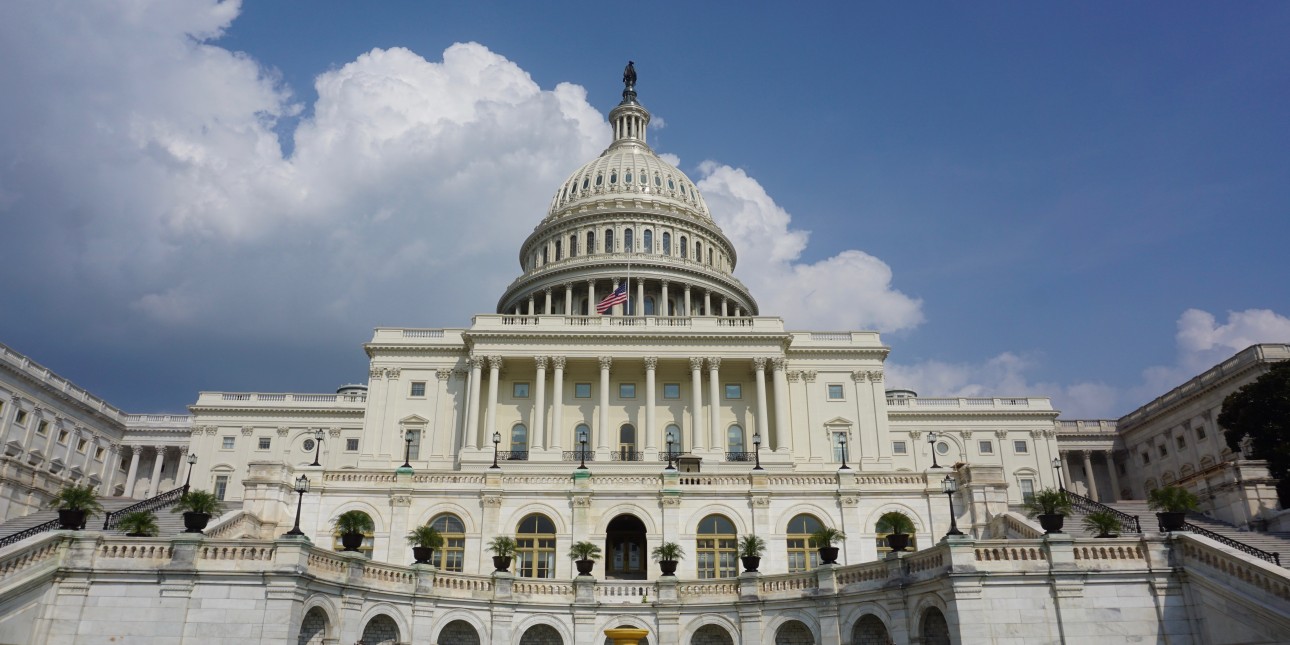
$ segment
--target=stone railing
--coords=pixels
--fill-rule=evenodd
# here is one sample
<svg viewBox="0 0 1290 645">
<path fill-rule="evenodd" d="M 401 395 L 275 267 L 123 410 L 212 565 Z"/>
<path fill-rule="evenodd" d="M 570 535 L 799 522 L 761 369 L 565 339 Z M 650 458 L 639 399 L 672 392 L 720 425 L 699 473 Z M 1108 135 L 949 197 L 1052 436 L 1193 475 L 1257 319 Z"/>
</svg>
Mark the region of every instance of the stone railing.
<svg viewBox="0 0 1290 645">
<path fill-rule="evenodd" d="M 27 542 L 13 552 L 0 557 L 0 584 L 7 584 L 10 579 L 24 573 L 32 570 L 44 563 L 57 563 L 56 558 L 62 539 L 61 535 L 46 533 L 35 539 Z"/>
<path fill-rule="evenodd" d="M 115 421 L 124 423 L 126 416 L 124 412 L 69 381 L 4 344 L 0 343 L 0 359 L 44 386 L 80 403 L 89 408 Z"/>
<path fill-rule="evenodd" d="M 626 603 L 637 604 L 648 601 L 647 598 L 657 598 L 658 594 L 654 583 L 646 581 L 597 581 L 595 588 L 595 596 L 597 600 L 603 603 L 621 604 Z"/>
<path fill-rule="evenodd" d="M 212 521 L 204 531 L 205 535 L 212 538 L 260 538 L 262 524 L 258 517 L 241 509 L 235 509 Z"/>
<path fill-rule="evenodd" d="M 682 581 L 677 586 L 677 592 L 679 596 L 689 598 L 700 597 L 706 600 L 732 600 L 737 598 L 739 594 L 739 582 L 734 579 L 716 579 L 714 580 Z"/>
<path fill-rule="evenodd" d="M 1011 538 L 1038 539 L 1043 537 L 1044 531 L 1019 514 L 1010 511 L 993 516 L 985 528 L 985 537 L 992 539 L 1007 539 Z"/>
<path fill-rule="evenodd" d="M 1129 430 L 1157 412 L 1161 412 L 1183 401 L 1195 391 L 1209 386 L 1213 383 L 1244 371 L 1254 364 L 1265 361 L 1276 361 L 1290 359 L 1290 344 L 1262 344 L 1248 347 L 1222 363 L 1209 369 L 1121 418 L 1122 430 Z"/>
<path fill-rule="evenodd" d="M 255 404 L 259 407 L 272 407 L 279 405 L 292 404 L 292 407 L 315 407 L 319 404 L 364 404 L 367 398 L 365 393 L 330 394 L 310 393 L 270 393 L 248 392 L 212 392 L 204 391 L 199 393 L 196 406 L 218 405 L 222 406 L 234 403 Z"/>
<path fill-rule="evenodd" d="M 1052 410 L 1050 399 L 1043 397 L 991 398 L 920 398 L 908 397 L 896 398 L 887 398 L 887 406 L 897 411 L 904 409 L 931 408 L 941 410 L 948 409 L 981 410 L 1002 409 L 1007 410 L 1026 409 L 1047 411 Z"/>
<path fill-rule="evenodd" d="M 473 319 L 472 330 L 513 330 L 518 327 L 531 328 L 538 330 L 575 328 L 581 330 L 592 328 L 608 330 L 619 329 L 630 331 L 678 328 L 700 331 L 727 331 L 734 328 L 769 333 L 785 333 L 783 319 L 768 317 L 668 316 L 589 316 L 554 314 L 478 314 Z"/>
<path fill-rule="evenodd" d="M 1173 536 L 1180 565 L 1189 570 L 1215 575 L 1229 585 L 1238 581 L 1255 589 L 1257 593 L 1270 595 L 1283 601 L 1290 601 L 1290 572 L 1283 568 L 1248 556 L 1205 537 L 1176 532 Z"/>
</svg>

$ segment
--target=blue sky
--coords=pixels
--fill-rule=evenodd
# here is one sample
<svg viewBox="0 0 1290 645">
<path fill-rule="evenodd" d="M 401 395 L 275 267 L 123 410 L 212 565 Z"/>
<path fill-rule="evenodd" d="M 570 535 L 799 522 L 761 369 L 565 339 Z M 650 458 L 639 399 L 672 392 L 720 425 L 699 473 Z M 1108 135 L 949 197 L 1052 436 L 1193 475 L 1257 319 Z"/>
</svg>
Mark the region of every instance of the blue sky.
<svg viewBox="0 0 1290 645">
<path fill-rule="evenodd" d="M 5 226 L 7 279 L 0 282 L 0 340 L 129 411 L 180 411 L 202 390 L 324 391 L 365 377 L 364 343 L 375 325 L 464 326 L 472 313 L 488 311 L 518 269 L 514 253 L 562 179 L 608 142 L 602 114 L 617 102 L 624 61 L 637 61 L 640 99 L 656 116 L 650 142 L 699 182 L 717 218 L 741 247 L 739 270 L 768 314 L 784 315 L 795 329 L 878 328 L 892 349 L 888 381 L 930 395 L 1051 395 L 1067 417 L 1119 416 L 1252 342 L 1290 342 L 1286 241 L 1290 236 L 1290 5 L 1283 3 L 804 3 L 722 4 L 215 2 L 16 2 L 0 4 L 0 84 L 12 90 L 0 105 L 0 222 Z"/>
</svg>

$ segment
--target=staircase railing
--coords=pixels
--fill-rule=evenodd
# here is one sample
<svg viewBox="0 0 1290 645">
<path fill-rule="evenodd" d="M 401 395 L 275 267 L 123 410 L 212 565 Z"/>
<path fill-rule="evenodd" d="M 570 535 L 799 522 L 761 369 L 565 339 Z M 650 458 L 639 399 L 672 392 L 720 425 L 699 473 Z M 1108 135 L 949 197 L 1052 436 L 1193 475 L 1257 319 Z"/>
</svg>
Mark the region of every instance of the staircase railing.
<svg viewBox="0 0 1290 645">
<path fill-rule="evenodd" d="M 1245 553 L 1280 566 L 1279 552 L 1268 552 L 1263 550 L 1211 531 L 1190 522 L 1185 522 L 1184 526 L 1187 531 L 1199 534 Z"/>
<path fill-rule="evenodd" d="M 0 549 L 21 541 L 31 536 L 57 529 L 60 523 L 58 518 L 50 521 L 1 538 L 0 539 Z"/>
<path fill-rule="evenodd" d="M 153 511 L 173 505 L 188 491 L 188 484 L 160 494 L 156 496 L 118 510 L 106 513 L 102 531 L 110 530 L 115 528 L 120 518 L 128 513 L 140 511 Z"/>
<path fill-rule="evenodd" d="M 1089 498 L 1085 497 L 1067 489 L 1062 489 L 1073 507 L 1088 513 L 1100 511 L 1108 511 L 1121 521 L 1122 530 L 1126 532 L 1142 533 L 1140 525 L 1139 516 L 1128 514 Z"/>
</svg>

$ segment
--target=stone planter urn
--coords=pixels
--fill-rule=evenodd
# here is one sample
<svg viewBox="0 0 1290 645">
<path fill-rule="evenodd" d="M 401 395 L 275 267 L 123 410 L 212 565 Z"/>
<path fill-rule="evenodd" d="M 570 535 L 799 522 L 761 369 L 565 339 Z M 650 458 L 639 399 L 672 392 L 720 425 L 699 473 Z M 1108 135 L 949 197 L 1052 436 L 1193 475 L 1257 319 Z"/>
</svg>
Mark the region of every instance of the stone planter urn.
<svg viewBox="0 0 1290 645">
<path fill-rule="evenodd" d="M 893 533 L 886 536 L 886 541 L 892 552 L 904 552 L 908 547 L 910 536 L 904 533 Z"/>
<path fill-rule="evenodd" d="M 668 576 L 674 576 L 679 561 L 673 560 L 659 560 L 658 563 L 661 571 L 661 575 Z"/>
<path fill-rule="evenodd" d="M 836 564 L 840 549 L 837 547 L 822 547 L 818 549 L 818 553 L 821 564 Z"/>
<path fill-rule="evenodd" d="M 741 561 L 746 573 L 753 573 L 758 572 L 758 568 L 760 563 L 761 557 L 757 556 L 742 556 Z"/>
<path fill-rule="evenodd" d="M 201 533 L 206 527 L 210 520 L 210 514 L 186 511 L 182 513 L 186 533 Z"/>
<path fill-rule="evenodd" d="M 429 547 L 415 546 L 412 550 L 416 564 L 427 564 L 431 562 L 433 555 L 433 549 Z"/>
<path fill-rule="evenodd" d="M 1156 514 L 1161 527 L 1165 532 L 1183 531 L 1186 520 L 1186 512 L 1161 512 Z"/>
<path fill-rule="evenodd" d="M 603 630 L 604 632 L 613 645 L 636 645 L 649 634 L 648 630 L 636 628 L 615 628 Z"/>
<path fill-rule="evenodd" d="M 594 567 L 595 561 L 590 559 L 575 560 L 575 565 L 579 575 L 591 575 L 592 571 Z"/>
<path fill-rule="evenodd" d="M 58 514 L 60 529 L 67 530 L 79 530 L 83 529 L 86 522 L 87 511 L 76 509 L 59 509 Z"/>
<path fill-rule="evenodd" d="M 1046 534 L 1061 533 L 1063 528 L 1065 515 L 1061 514 L 1039 514 L 1037 517 L 1040 523 L 1041 527 L 1045 530 Z"/>
<path fill-rule="evenodd" d="M 512 561 L 512 556 L 492 556 L 493 563 L 496 572 L 507 572 Z"/>
<path fill-rule="evenodd" d="M 363 533 L 343 533 L 341 536 L 343 551 L 348 551 L 357 552 L 363 544 Z"/>
</svg>

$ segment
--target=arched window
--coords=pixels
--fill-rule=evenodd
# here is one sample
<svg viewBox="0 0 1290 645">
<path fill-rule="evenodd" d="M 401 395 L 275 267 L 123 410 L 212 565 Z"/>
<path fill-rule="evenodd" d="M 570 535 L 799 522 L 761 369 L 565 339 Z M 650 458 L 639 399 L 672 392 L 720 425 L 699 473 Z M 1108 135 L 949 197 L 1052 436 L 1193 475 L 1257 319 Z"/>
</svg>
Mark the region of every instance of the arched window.
<svg viewBox="0 0 1290 645">
<path fill-rule="evenodd" d="M 669 232 L 664 232 L 662 236 L 663 253 L 666 257 L 671 255 L 671 237 Z"/>
<path fill-rule="evenodd" d="M 569 238 L 569 253 L 570 257 L 576 257 L 578 254 L 577 250 L 578 248 L 576 235 L 571 235 Z"/>
<path fill-rule="evenodd" d="M 385 614 L 377 614 L 365 625 L 360 642 L 382 645 L 389 643 L 396 643 L 401 642 L 398 625 L 391 617 Z"/>
<path fill-rule="evenodd" d="M 736 545 L 737 541 L 736 529 L 729 519 L 720 515 L 709 515 L 699 522 L 696 541 L 696 555 L 698 578 L 705 579 L 734 577 L 737 573 Z"/>
<path fill-rule="evenodd" d="M 588 231 L 586 238 L 587 239 L 586 246 L 586 255 L 596 254 L 595 236 L 594 231 Z"/>
<path fill-rule="evenodd" d="M 890 552 L 891 549 L 886 540 L 887 536 L 894 532 L 891 525 L 882 521 L 878 521 L 875 525 L 876 544 L 878 553 L 883 554 Z M 916 550 L 916 535 L 910 534 L 907 550 L 911 551 Z"/>
<path fill-rule="evenodd" d="M 713 250 L 709 247 L 708 252 L 707 263 L 709 266 L 713 266 L 714 262 Z"/>
<path fill-rule="evenodd" d="M 592 436 L 589 426 L 586 424 L 577 424 L 574 430 L 573 442 L 576 448 L 574 455 L 577 456 L 578 451 L 583 450 L 584 446 L 580 443 L 578 438 L 584 434 L 590 443 Z M 594 450 L 589 443 L 586 449 L 588 458 L 592 456 Z"/>
<path fill-rule="evenodd" d="M 555 571 L 555 528 L 553 522 L 544 515 L 530 514 L 520 521 L 517 531 L 517 574 L 522 577 L 539 578 L 553 578 Z"/>
<path fill-rule="evenodd" d="M 791 519 L 787 528 L 787 548 L 788 572 L 801 572 L 811 570 L 818 566 L 818 551 L 810 542 L 810 535 L 824 527 L 815 516 L 808 514 L 799 514 Z"/>
<path fill-rule="evenodd" d="M 604 251 L 607 253 L 611 253 L 615 250 L 614 245 L 614 233 L 613 229 L 606 229 L 604 237 Z"/>
<path fill-rule="evenodd" d="M 634 461 L 638 460 L 638 454 L 636 448 L 636 430 L 633 424 L 625 424 L 620 427 L 619 436 L 619 457 L 620 461 Z"/>
<path fill-rule="evenodd" d="M 543 266 L 549 263 L 548 254 L 548 248 L 544 246 L 541 253 L 541 262 Z"/>
<path fill-rule="evenodd" d="M 695 259 L 698 263 L 703 261 L 703 250 L 702 242 L 696 240 L 695 245 Z"/>
<path fill-rule="evenodd" d="M 663 439 L 665 445 L 670 435 L 673 439 L 670 449 L 674 456 L 684 453 L 684 437 L 681 428 L 676 424 L 668 424 L 665 429 Z M 668 448 L 665 446 L 665 450 Z"/>
<path fill-rule="evenodd" d="M 742 458 L 745 451 L 744 434 L 742 427 L 738 425 L 731 425 L 727 431 L 727 452 L 732 453 L 738 453 L 739 456 L 734 458 Z"/>
<path fill-rule="evenodd" d="M 643 253 L 653 254 L 653 243 L 652 230 L 646 229 L 643 233 Z"/>
<path fill-rule="evenodd" d="M 651 296 L 646 296 L 644 304 L 644 315 L 649 316 L 655 315 L 655 299 Z"/>
<path fill-rule="evenodd" d="M 562 240 L 555 240 L 554 244 L 555 246 L 555 259 L 558 261 L 563 259 L 562 250 Z"/>
<path fill-rule="evenodd" d="M 624 232 L 624 252 L 634 252 L 634 238 L 633 229 L 627 228 Z"/>
<path fill-rule="evenodd" d="M 462 572 L 464 559 L 465 528 L 463 523 L 456 515 L 445 513 L 437 516 L 432 519 L 430 526 L 438 531 L 443 539 L 443 545 L 433 553 L 432 563 L 436 565 L 441 571 L 456 572 Z"/>
<path fill-rule="evenodd" d="M 943 613 L 937 607 L 928 607 L 924 612 L 920 620 L 920 629 L 921 643 L 928 645 L 950 645 L 951 642 L 948 625 Z"/>
<path fill-rule="evenodd" d="M 525 460 L 528 456 L 528 433 L 525 424 L 517 424 L 511 428 L 511 435 L 510 448 L 511 454 L 509 459 L 514 460 Z"/>
<path fill-rule="evenodd" d="M 682 258 L 688 258 L 688 248 L 687 237 L 683 235 L 680 238 L 680 242 L 679 246 L 680 250 L 680 254 Z"/>
<path fill-rule="evenodd" d="M 363 541 L 358 551 L 367 558 L 371 558 L 374 544 L 374 532 L 365 532 L 363 535 Z M 334 550 L 340 551 L 345 548 L 341 541 L 341 532 L 333 530 L 333 546 Z M 366 516 L 371 520 L 371 516 L 360 511 L 359 512 Z M 375 526 L 374 521 L 371 525 Z"/>
<path fill-rule="evenodd" d="M 852 645 L 868 645 L 872 644 L 885 645 L 892 642 L 885 624 L 876 615 L 868 614 L 855 623 L 852 632 Z"/>
</svg>

